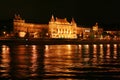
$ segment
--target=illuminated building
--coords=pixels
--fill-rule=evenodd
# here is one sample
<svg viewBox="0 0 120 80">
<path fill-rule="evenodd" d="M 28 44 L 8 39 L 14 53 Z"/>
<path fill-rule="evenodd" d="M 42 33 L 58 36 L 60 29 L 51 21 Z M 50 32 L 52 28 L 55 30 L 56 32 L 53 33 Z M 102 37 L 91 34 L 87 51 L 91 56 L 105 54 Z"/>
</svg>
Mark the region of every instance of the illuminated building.
<svg viewBox="0 0 120 80">
<path fill-rule="evenodd" d="M 94 38 L 102 39 L 102 37 L 103 29 L 101 28 L 99 28 L 97 21 L 96 23 L 92 28 Z"/>
<path fill-rule="evenodd" d="M 45 31 L 46 30 L 47 32 L 48 26 L 47 24 L 36 24 L 30 23 L 26 23 L 25 20 L 24 20 L 19 16 L 21 15 L 15 15 L 14 22 L 13 21 L 14 27 L 14 33 L 18 33 L 19 35 L 19 37 L 25 37 L 26 34 L 29 33 L 29 36 L 35 38 L 40 38 L 42 33 L 43 33 L 43 29 Z"/>
<path fill-rule="evenodd" d="M 91 28 L 85 28 L 80 26 L 78 27 L 77 28 L 77 32 L 78 38 L 82 38 L 85 39 L 89 38 L 91 32 Z"/>
<path fill-rule="evenodd" d="M 116 40 L 120 40 L 120 31 L 104 31 L 106 32 L 106 36 L 105 34 L 104 39 L 111 39 Z"/>
<path fill-rule="evenodd" d="M 88 28 L 85 28 L 81 26 L 77 27 L 77 32 L 78 38 L 89 39 L 101 39 L 103 31 L 103 29 L 101 27 L 100 29 L 97 22 L 94 26 L 91 27 L 93 28 L 86 27 Z"/>
<path fill-rule="evenodd" d="M 77 38 L 77 32 L 76 34 L 77 30 L 76 32 L 77 26 L 77 25 L 74 20 L 73 17 L 71 23 L 68 22 L 66 18 L 62 19 L 56 18 L 56 20 L 52 14 L 52 17 L 49 23 L 49 30 L 50 38 L 70 38 L 68 39 L 72 38 L 71 39 Z"/>
<path fill-rule="evenodd" d="M 71 22 L 68 22 L 66 18 L 62 19 L 56 18 L 58 17 L 54 18 L 53 14 L 50 21 L 49 20 L 49 24 L 38 24 L 30 23 L 26 23 L 25 20 L 20 17 L 20 15 L 15 15 L 14 22 L 13 21 L 14 27 L 14 33 L 18 35 L 20 37 L 26 37 L 28 36 L 32 38 L 42 38 L 48 36 L 46 37 L 53 38 L 61 38 L 70 39 L 74 39 L 78 38 L 85 39 L 93 38 L 100 39 L 103 32 L 103 29 L 98 27 L 98 23 L 97 23 L 91 28 L 87 28 L 80 26 L 78 27 L 76 23 L 73 18 L 72 18 Z"/>
<path fill-rule="evenodd" d="M 89 39 L 91 35 L 91 28 L 83 28 L 83 39 Z"/>
<path fill-rule="evenodd" d="M 98 23 L 96 22 L 97 23 L 93 26 L 92 30 L 93 28 L 93 31 L 98 31 Z"/>
</svg>

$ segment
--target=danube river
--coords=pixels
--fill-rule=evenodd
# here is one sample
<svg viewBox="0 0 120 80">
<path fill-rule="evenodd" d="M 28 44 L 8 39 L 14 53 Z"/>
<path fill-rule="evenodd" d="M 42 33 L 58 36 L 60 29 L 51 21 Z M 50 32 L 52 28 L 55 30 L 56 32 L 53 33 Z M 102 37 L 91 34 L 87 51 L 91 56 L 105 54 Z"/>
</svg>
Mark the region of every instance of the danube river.
<svg viewBox="0 0 120 80">
<path fill-rule="evenodd" d="M 105 80 L 112 79 L 117 80 L 115 79 L 120 79 L 120 44 L 81 44 L 79 45 L 0 45 L 0 80 L 2 79 L 15 80 L 51 80 L 89 80 L 87 79 L 94 80 Z"/>
</svg>

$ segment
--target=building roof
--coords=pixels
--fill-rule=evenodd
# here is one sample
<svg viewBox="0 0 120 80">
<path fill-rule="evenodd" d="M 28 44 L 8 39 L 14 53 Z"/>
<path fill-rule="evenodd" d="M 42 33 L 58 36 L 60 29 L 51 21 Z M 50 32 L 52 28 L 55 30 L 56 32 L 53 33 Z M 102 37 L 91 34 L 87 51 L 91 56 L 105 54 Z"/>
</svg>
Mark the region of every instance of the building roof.
<svg viewBox="0 0 120 80">
<path fill-rule="evenodd" d="M 56 17 L 56 22 L 65 23 L 69 23 L 66 18 L 62 19 Z"/>
</svg>

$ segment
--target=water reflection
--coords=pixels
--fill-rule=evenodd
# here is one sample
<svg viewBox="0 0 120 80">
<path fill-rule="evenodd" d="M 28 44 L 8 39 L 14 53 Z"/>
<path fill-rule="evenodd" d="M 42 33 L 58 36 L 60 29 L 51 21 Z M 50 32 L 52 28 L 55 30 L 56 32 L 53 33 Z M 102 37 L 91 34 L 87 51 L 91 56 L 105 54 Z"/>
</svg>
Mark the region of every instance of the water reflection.
<svg viewBox="0 0 120 80">
<path fill-rule="evenodd" d="M 106 58 L 110 58 L 110 44 L 107 44 L 106 54 Z"/>
<path fill-rule="evenodd" d="M 110 77 L 115 78 L 117 74 L 119 76 L 118 72 L 120 72 L 119 61 L 120 63 L 120 57 L 119 59 L 120 54 L 118 53 L 120 53 L 119 48 L 120 50 L 120 44 L 81 44 L 79 45 L 0 45 L 0 78 L 19 79 L 49 79 L 49 78 L 53 80 L 65 80 L 63 79 L 69 80 L 73 80 L 79 76 L 82 79 L 86 79 L 90 77 L 93 78 L 106 78 L 106 75 Z M 110 76 L 109 75 L 109 74 L 113 74 Z"/>
<path fill-rule="evenodd" d="M 3 45 L 2 44 L 1 49 L 0 62 L 0 73 L 2 73 L 1 76 L 4 77 L 9 77 L 10 76 L 9 71 L 10 73 L 10 60 L 11 62 L 9 50 L 10 49 L 9 46 Z"/>
<path fill-rule="evenodd" d="M 118 65 L 119 63 L 117 59 L 118 59 L 117 53 L 118 49 L 117 48 L 118 44 L 94 44 L 92 45 L 86 44 L 82 45 L 59 45 L 61 46 L 55 45 L 46 45 L 45 56 L 45 72 L 47 72 L 47 74 L 46 75 L 50 77 L 51 76 L 66 76 L 70 77 L 71 76 L 75 77 L 79 75 L 75 75 L 78 74 L 80 74 L 79 77 L 81 74 L 90 75 L 92 74 L 85 74 L 87 73 L 91 73 L 91 71 L 94 72 L 94 71 L 100 73 L 98 72 L 103 72 L 103 73 L 108 71 L 109 72 L 108 73 L 112 71 L 113 70 L 113 71 L 120 70 L 117 68 L 113 68 L 111 67 L 112 70 L 111 70 L 109 71 L 106 69 L 109 69 L 109 67 L 104 67 L 105 64 L 109 64 L 109 66 L 111 66 L 115 63 L 116 64 Z M 90 68 L 93 67 L 93 71 L 91 70 L 85 70 L 89 68 Z M 105 75 L 98 75 L 99 77 Z M 101 68 L 106 70 L 102 71 Z M 82 78 L 85 76 L 81 76 Z M 73 72 L 77 73 L 75 74 Z M 97 70 L 95 69 L 98 68 Z M 99 70 L 101 71 L 96 71 Z M 114 63 L 112 63 L 113 61 Z"/>
<path fill-rule="evenodd" d="M 103 44 L 100 44 L 100 53 L 99 51 L 100 55 L 100 58 L 103 58 L 104 54 L 103 48 Z"/>
<path fill-rule="evenodd" d="M 117 46 L 118 48 L 117 44 L 114 44 L 114 47 L 113 54 L 114 52 L 113 57 L 115 59 L 117 59 Z"/>
<path fill-rule="evenodd" d="M 66 72 L 70 72 L 70 70 L 66 68 L 70 67 L 68 66 L 73 66 L 72 62 L 73 64 L 73 59 L 72 59 L 74 55 L 73 56 L 74 53 L 73 52 L 74 50 L 75 52 L 74 47 L 77 47 L 75 45 L 71 46 L 73 45 L 59 45 L 61 46 L 55 45 L 49 46 L 49 50 L 48 47 L 48 45 L 46 45 L 46 49 L 48 49 L 44 51 L 46 51 L 45 54 L 45 63 L 44 61 L 45 66 L 44 69 L 45 67 L 45 72 L 49 73 L 45 75 L 50 76 L 50 75 L 59 76 L 73 76 L 70 74 L 65 74 Z"/>
</svg>

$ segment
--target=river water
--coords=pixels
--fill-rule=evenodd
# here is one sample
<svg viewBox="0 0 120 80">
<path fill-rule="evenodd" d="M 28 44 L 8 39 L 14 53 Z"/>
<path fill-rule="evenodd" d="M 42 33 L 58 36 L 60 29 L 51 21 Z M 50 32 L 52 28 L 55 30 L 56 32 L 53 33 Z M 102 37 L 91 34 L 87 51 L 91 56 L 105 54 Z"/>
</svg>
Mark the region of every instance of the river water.
<svg viewBox="0 0 120 80">
<path fill-rule="evenodd" d="M 115 80 L 120 79 L 120 44 L 82 44 L 78 45 L 0 45 L 0 80 L 2 79 L 15 80 L 104 80 L 113 79 Z"/>
</svg>

